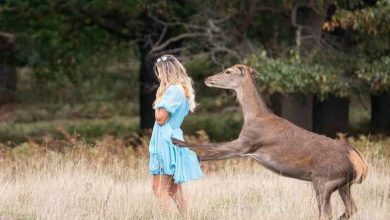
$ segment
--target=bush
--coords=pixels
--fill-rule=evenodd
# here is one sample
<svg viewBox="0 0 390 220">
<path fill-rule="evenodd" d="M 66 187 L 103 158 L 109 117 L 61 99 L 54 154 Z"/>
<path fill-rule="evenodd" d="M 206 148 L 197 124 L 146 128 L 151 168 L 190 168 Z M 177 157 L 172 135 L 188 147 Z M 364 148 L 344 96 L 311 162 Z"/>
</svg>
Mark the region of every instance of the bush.
<svg viewBox="0 0 390 220">
<path fill-rule="evenodd" d="M 232 140 L 237 138 L 241 130 L 243 121 L 241 113 L 210 113 L 206 114 L 199 114 L 191 115 L 184 121 L 183 126 L 184 133 L 193 134 L 200 130 L 204 130 L 212 140 L 221 141 Z"/>
<path fill-rule="evenodd" d="M 376 92 L 390 90 L 390 75 L 387 67 L 390 63 L 389 57 L 384 56 L 377 60 L 372 62 L 366 57 L 337 56 L 333 56 L 324 53 L 315 55 L 311 61 L 306 61 L 302 60 L 298 57 L 290 56 L 286 58 L 281 57 L 277 58 L 268 58 L 265 52 L 260 51 L 249 57 L 247 63 L 253 68 L 259 72 L 258 77 L 258 81 L 264 91 L 271 93 L 277 92 L 282 93 L 299 93 L 306 94 L 310 93 L 325 96 L 329 94 L 333 94 L 343 97 L 364 92 Z"/>
</svg>

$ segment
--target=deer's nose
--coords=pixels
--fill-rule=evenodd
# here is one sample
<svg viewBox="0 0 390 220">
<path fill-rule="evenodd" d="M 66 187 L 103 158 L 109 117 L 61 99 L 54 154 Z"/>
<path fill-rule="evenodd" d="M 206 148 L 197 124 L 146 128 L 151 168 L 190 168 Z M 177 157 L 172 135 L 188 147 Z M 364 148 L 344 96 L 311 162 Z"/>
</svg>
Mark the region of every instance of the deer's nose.
<svg viewBox="0 0 390 220">
<path fill-rule="evenodd" d="M 204 84 L 212 84 L 212 81 L 210 77 L 207 77 L 204 82 L 206 83 Z"/>
</svg>

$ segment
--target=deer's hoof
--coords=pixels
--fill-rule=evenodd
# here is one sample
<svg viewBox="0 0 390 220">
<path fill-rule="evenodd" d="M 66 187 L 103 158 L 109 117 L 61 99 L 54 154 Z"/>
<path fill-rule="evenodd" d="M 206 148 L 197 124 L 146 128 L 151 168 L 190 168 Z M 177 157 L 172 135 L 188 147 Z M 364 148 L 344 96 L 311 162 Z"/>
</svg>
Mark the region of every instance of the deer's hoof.
<svg viewBox="0 0 390 220">
<path fill-rule="evenodd" d="M 174 138 L 171 138 L 173 144 L 179 146 L 185 146 L 185 142 Z"/>
</svg>

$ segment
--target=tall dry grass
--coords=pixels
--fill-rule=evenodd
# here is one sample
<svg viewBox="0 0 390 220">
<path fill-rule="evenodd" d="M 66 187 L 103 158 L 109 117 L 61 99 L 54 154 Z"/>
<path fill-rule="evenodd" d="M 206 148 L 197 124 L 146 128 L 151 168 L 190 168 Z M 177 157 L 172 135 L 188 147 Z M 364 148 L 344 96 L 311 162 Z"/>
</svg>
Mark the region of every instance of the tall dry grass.
<svg viewBox="0 0 390 220">
<path fill-rule="evenodd" d="M 100 141 L 97 146 L 91 147 L 80 141 L 74 141 L 73 146 L 60 151 L 32 143 L 26 143 L 14 149 L 0 148 L 0 215 L 9 219 L 67 219 L 71 220 L 82 219 L 178 219 L 182 218 L 174 208 L 168 213 L 161 213 L 151 190 L 151 179 L 147 172 L 148 168 L 147 150 L 143 148 L 126 148 L 122 141 L 111 138 Z M 184 189 L 190 200 L 189 219 L 317 219 L 317 207 L 312 188 L 309 183 L 276 175 L 247 159 L 238 159 L 219 162 L 210 162 L 202 165 L 207 174 L 204 178 L 184 184 Z M 390 163 L 380 150 L 389 147 L 386 142 L 371 143 L 364 140 L 356 142 L 365 153 L 370 163 L 369 177 L 361 184 L 354 186 L 352 190 L 359 210 L 353 219 L 390 219 Z M 336 217 L 342 214 L 344 208 L 336 192 L 332 198 L 333 212 Z M 147 145 L 147 140 L 140 140 L 140 145 Z"/>
</svg>

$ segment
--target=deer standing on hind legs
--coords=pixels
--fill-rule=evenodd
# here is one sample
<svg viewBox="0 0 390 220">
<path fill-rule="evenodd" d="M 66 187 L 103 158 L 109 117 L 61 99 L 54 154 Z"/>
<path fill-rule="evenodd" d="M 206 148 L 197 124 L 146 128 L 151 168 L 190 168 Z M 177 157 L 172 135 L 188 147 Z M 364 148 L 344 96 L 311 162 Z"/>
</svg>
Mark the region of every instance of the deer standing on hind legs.
<svg viewBox="0 0 390 220">
<path fill-rule="evenodd" d="M 349 144 L 307 131 L 274 114 L 267 108 L 258 91 L 252 75 L 256 72 L 247 66 L 238 64 L 204 80 L 207 86 L 233 90 L 237 93 L 237 97 L 243 111 L 244 123 L 238 139 L 224 143 L 209 143 L 205 144 L 191 143 L 173 139 L 173 143 L 182 146 L 207 150 L 213 152 L 198 159 L 202 161 L 227 159 L 244 156 L 249 156 L 265 167 L 278 174 L 289 177 L 312 182 L 317 199 L 320 219 L 330 219 L 332 214 L 330 200 L 331 194 L 337 189 L 345 206 L 345 211 L 338 219 L 349 219 L 357 210 L 350 191 L 351 185 L 355 183 L 360 183 L 366 178 L 368 170 L 367 164 L 361 153 Z"/>
</svg>

